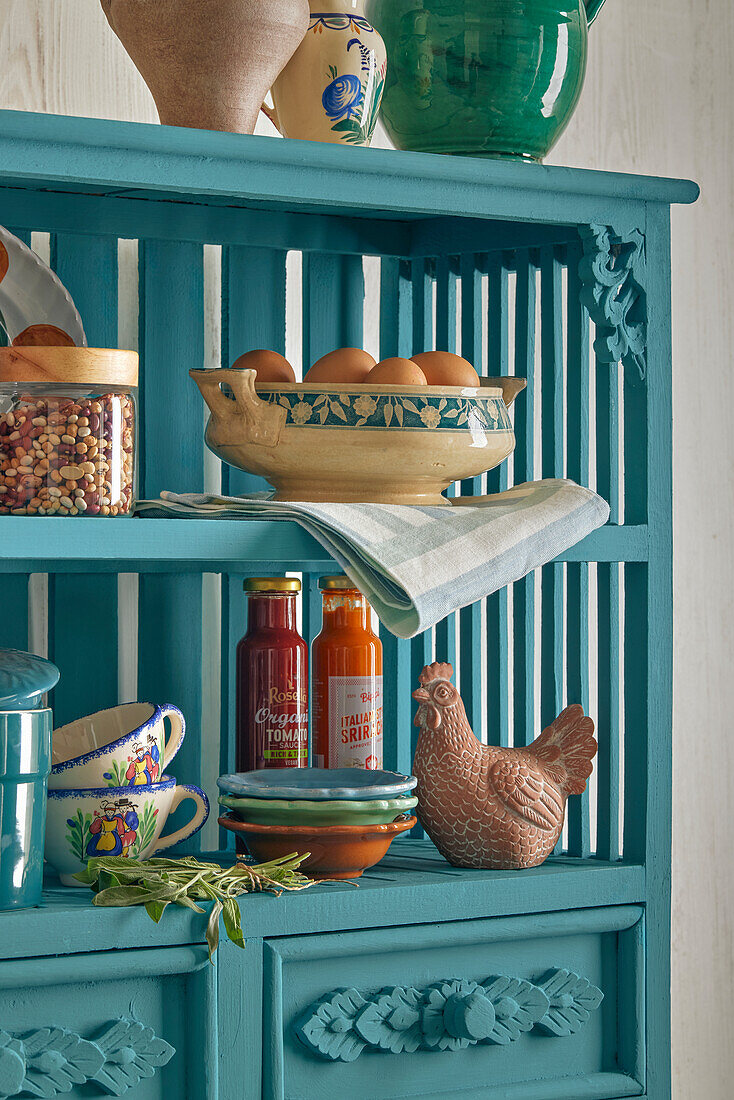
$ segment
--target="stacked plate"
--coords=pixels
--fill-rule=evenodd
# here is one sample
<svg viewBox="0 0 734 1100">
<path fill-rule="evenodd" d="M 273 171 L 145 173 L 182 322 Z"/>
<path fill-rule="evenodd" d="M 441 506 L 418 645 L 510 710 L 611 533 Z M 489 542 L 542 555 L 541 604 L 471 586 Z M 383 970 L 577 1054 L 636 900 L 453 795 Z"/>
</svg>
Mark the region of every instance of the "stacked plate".
<svg viewBox="0 0 734 1100">
<path fill-rule="evenodd" d="M 418 801 L 411 793 L 417 784 L 416 778 L 391 772 L 350 769 L 262 769 L 264 770 L 221 776 L 217 782 L 221 792 L 219 802 L 231 812 L 220 818 L 220 824 L 236 833 L 239 841 L 257 861 L 264 861 L 294 852 L 311 853 L 301 868 L 313 878 L 355 878 L 383 857 L 395 836 L 410 829 L 417 822 L 412 812 Z"/>
</svg>

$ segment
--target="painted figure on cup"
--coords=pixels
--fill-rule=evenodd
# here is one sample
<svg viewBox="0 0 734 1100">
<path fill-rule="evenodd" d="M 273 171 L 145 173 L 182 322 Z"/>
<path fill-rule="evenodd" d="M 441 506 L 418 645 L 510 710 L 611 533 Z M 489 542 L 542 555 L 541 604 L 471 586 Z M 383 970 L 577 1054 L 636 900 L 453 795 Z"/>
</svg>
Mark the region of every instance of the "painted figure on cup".
<svg viewBox="0 0 734 1100">
<path fill-rule="evenodd" d="M 129 757 L 129 765 L 125 774 L 127 784 L 131 786 L 147 785 L 155 781 L 152 774 L 153 764 L 150 749 L 140 742 L 135 742 L 133 746 L 133 756 Z"/>
<path fill-rule="evenodd" d="M 136 805 L 128 799 L 104 800 L 94 814 L 90 827 L 91 837 L 86 847 L 86 856 L 120 856 L 127 857 L 131 846 L 136 839 L 139 822 Z"/>
<path fill-rule="evenodd" d="M 160 752 L 157 740 L 153 734 L 149 734 L 147 739 L 148 747 L 146 755 L 148 760 L 148 770 L 151 777 L 151 782 L 158 782 L 161 773 L 160 760 Z"/>
</svg>

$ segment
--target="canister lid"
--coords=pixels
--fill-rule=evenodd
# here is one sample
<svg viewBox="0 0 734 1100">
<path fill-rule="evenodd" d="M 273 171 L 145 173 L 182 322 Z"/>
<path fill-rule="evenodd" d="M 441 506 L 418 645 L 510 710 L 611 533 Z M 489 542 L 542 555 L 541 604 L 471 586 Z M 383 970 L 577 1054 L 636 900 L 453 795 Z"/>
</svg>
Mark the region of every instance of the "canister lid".
<svg viewBox="0 0 734 1100">
<path fill-rule="evenodd" d="M 22 710 L 37 709 L 40 705 L 42 695 L 55 686 L 60 677 L 59 669 L 51 662 L 34 654 L 7 648 L 0 648 L 0 710 Z"/>
<path fill-rule="evenodd" d="M 0 382 L 60 385 L 118 386 L 127 388 L 138 387 L 138 352 L 109 348 L 67 347 L 63 346 L 41 347 L 0 347 Z"/>
<path fill-rule="evenodd" d="M 251 577 L 244 580 L 243 587 L 246 592 L 277 593 L 294 593 L 301 591 L 301 582 L 298 578 L 282 577 Z"/>
<path fill-rule="evenodd" d="M 358 590 L 358 586 L 347 576 L 343 574 L 341 575 L 322 576 L 318 581 L 320 589 L 341 589 Z"/>
</svg>

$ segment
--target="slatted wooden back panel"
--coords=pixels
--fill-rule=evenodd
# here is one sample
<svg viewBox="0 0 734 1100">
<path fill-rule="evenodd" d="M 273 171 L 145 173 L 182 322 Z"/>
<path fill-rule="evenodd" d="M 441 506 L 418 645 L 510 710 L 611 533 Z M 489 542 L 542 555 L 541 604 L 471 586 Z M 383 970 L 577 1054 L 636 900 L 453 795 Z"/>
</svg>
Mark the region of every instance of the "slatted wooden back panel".
<svg viewBox="0 0 734 1100">
<path fill-rule="evenodd" d="M 148 237 L 137 240 L 137 280 L 130 224 L 114 235 L 51 233 L 49 258 L 74 297 L 85 321 L 90 345 L 117 345 L 118 333 L 138 330 L 141 365 L 139 420 L 139 496 L 153 497 L 163 489 L 243 492 L 263 486 L 257 478 L 220 465 L 203 447 L 203 403 L 186 373 L 191 366 L 228 364 L 241 352 L 259 346 L 287 352 L 302 369 L 335 346 L 370 344 L 382 358 L 438 347 L 461 352 L 485 375 L 517 374 L 529 380 L 513 411 L 518 445 L 512 459 L 490 474 L 452 487 L 455 494 L 495 492 L 527 479 L 566 476 L 595 487 L 611 503 L 613 524 L 647 523 L 646 390 L 593 356 L 593 329 L 581 300 L 581 241 L 573 227 L 531 247 L 406 257 L 341 254 L 337 232 L 322 234 L 323 250 L 298 250 L 203 240 Z M 456 613 L 416 640 L 402 641 L 382 630 L 385 653 L 385 765 L 409 772 L 415 740 L 411 693 L 422 665 L 435 658 L 453 662 L 474 731 L 492 744 L 528 744 L 567 702 L 581 701 L 599 724 L 600 754 L 590 792 L 571 803 L 562 847 L 572 856 L 617 859 L 624 854 L 624 812 L 638 812 L 645 764 L 639 745 L 647 691 L 647 564 L 568 560 L 556 562 L 484 601 Z M 26 576 L 2 576 L 3 643 L 47 651 L 63 671 L 52 701 L 57 724 L 130 697 L 177 703 L 187 716 L 188 736 L 172 770 L 182 779 L 202 783 L 214 798 L 216 774 L 234 767 L 234 648 L 245 627 L 244 562 L 238 575 L 148 573 L 133 578 L 101 573 L 51 575 L 45 583 Z M 318 573 L 303 573 L 302 631 L 309 640 L 321 629 Z M 217 846 L 215 825 L 190 843 Z M 15 230 L 29 240 L 33 224 Z M 639 849 L 639 820 L 630 834 Z M 314 237 L 303 219 L 305 242 Z"/>
</svg>

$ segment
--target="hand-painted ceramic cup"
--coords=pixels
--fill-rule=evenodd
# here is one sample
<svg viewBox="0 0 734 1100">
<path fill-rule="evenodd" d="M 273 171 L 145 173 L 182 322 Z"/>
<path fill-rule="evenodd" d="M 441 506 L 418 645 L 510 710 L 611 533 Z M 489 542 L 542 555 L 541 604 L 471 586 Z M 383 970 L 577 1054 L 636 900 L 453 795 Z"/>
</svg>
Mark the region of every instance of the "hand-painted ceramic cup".
<svg viewBox="0 0 734 1100">
<path fill-rule="evenodd" d="M 82 870 L 88 859 L 94 856 L 118 856 L 143 860 L 194 835 L 206 822 L 209 812 L 208 798 L 197 786 L 176 783 L 176 778 L 164 775 L 158 783 L 133 788 L 127 787 L 57 790 L 49 791 L 46 823 L 45 858 L 57 870 L 64 885 L 79 886 L 73 875 Z M 196 812 L 187 825 L 165 836 L 161 834 L 169 814 L 185 799 L 191 799 L 196 805 Z"/>
<path fill-rule="evenodd" d="M 82 718 L 54 730 L 52 746 L 52 769 L 48 785 L 50 790 L 108 787 L 141 787 L 158 782 L 180 748 L 185 734 L 185 722 L 181 711 L 172 704 L 158 705 L 134 702 L 107 709 Z M 171 732 L 166 741 L 165 718 L 170 720 Z"/>
</svg>

